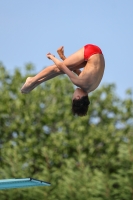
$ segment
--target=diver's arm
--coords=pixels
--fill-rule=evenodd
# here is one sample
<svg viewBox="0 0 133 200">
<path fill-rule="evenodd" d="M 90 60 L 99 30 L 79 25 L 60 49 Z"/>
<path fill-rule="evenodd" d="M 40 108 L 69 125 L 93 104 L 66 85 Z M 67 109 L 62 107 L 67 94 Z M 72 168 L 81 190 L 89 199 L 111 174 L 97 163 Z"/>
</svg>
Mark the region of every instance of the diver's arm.
<svg viewBox="0 0 133 200">
<path fill-rule="evenodd" d="M 64 47 L 62 45 L 61 47 L 57 49 L 57 52 L 60 58 L 64 61 L 66 58 L 64 54 Z M 72 71 L 77 74 L 79 77 L 79 75 L 81 72 L 81 70 L 80 69 L 76 69 Z"/>
<path fill-rule="evenodd" d="M 50 53 L 48 53 L 47 56 L 49 59 L 53 60 L 53 61 L 55 64 L 59 69 L 60 70 L 64 73 L 67 74 L 70 79 L 73 83 L 74 84 L 77 86 L 82 88 L 84 83 L 84 82 L 81 78 L 81 77 L 75 75 L 66 65 L 55 57 Z"/>
</svg>

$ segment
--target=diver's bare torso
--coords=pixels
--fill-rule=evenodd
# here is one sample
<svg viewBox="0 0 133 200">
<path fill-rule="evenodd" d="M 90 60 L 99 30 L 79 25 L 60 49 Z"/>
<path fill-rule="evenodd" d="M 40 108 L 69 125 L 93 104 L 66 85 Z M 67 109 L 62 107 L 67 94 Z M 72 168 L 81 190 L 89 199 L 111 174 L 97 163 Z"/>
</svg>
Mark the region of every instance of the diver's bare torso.
<svg viewBox="0 0 133 200">
<path fill-rule="evenodd" d="M 105 66 L 105 62 L 104 57 L 102 54 L 95 54 L 91 56 L 88 60 L 83 70 L 79 75 L 80 78 L 84 80 L 84 84 L 82 85 L 84 85 L 82 89 L 89 93 L 90 92 L 96 89 L 100 83 L 103 76 Z"/>
</svg>

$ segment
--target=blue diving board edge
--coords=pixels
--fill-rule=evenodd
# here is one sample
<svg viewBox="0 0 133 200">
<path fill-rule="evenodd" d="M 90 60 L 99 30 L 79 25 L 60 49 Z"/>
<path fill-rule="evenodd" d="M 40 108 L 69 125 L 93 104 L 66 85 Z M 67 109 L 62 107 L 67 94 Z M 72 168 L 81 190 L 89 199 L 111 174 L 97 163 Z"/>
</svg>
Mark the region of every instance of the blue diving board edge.
<svg viewBox="0 0 133 200">
<path fill-rule="evenodd" d="M 50 183 L 35 179 L 31 178 L 24 178 L 18 179 L 14 178 L 16 179 L 6 179 L 0 180 L 0 190 L 5 189 L 19 188 L 26 187 L 41 186 L 48 186 L 52 185 Z"/>
</svg>

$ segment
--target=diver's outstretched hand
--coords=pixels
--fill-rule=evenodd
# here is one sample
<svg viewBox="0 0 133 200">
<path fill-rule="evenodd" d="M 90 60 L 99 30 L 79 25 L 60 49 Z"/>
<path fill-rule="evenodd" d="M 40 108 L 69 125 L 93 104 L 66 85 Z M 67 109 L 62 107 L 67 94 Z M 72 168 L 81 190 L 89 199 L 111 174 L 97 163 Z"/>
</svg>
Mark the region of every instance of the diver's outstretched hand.
<svg viewBox="0 0 133 200">
<path fill-rule="evenodd" d="M 58 48 L 57 51 L 57 52 L 59 56 L 62 60 L 65 60 L 66 58 L 64 55 L 64 47 L 62 46 Z M 56 57 L 50 53 L 49 53 L 46 55 L 48 59 L 51 59 L 53 56 Z"/>
<path fill-rule="evenodd" d="M 47 56 L 47 58 L 52 60 L 53 57 L 55 57 L 53 54 L 49 53 L 45 56 Z"/>
<path fill-rule="evenodd" d="M 64 47 L 62 46 L 58 48 L 57 51 L 57 52 L 59 56 L 62 60 L 65 60 L 66 58 L 64 55 Z"/>
</svg>

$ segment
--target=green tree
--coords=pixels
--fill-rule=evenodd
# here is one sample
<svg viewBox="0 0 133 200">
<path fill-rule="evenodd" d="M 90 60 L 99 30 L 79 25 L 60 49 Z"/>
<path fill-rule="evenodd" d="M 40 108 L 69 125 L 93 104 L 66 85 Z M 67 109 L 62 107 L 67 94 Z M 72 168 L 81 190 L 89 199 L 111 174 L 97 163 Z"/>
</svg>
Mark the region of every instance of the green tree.
<svg viewBox="0 0 133 200">
<path fill-rule="evenodd" d="M 133 199 L 133 108 L 132 91 L 127 89 L 127 97 L 123 100 L 118 98 L 115 92 L 115 85 L 111 84 L 102 86 L 90 95 L 91 104 L 88 115 L 84 117 L 71 116 L 71 98 L 73 91 L 73 86 L 66 76 L 61 76 L 42 84 L 28 95 L 21 94 L 20 89 L 24 82 L 27 76 L 33 74 L 34 70 L 32 64 L 26 66 L 25 75 L 18 69 L 11 75 L 1 63 L 0 65 L 0 157 L 0 179 L 13 178 L 18 178 L 31 177 L 51 182 L 51 187 L 38 187 L 22 189 L 0 190 L 0 200 L 14 200 L 23 199 L 27 200 L 40 199 L 54 200 L 58 199 L 65 200 L 69 199 L 80 200 L 116 200 L 126 200 Z"/>
</svg>

